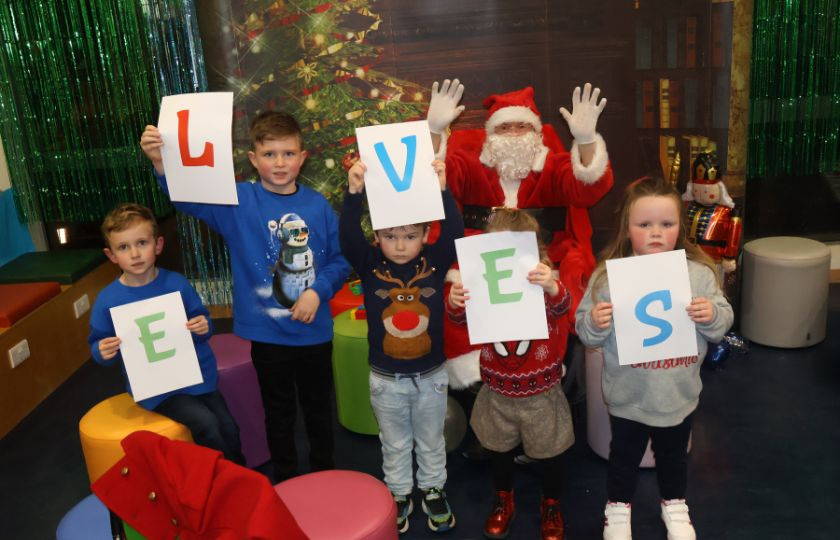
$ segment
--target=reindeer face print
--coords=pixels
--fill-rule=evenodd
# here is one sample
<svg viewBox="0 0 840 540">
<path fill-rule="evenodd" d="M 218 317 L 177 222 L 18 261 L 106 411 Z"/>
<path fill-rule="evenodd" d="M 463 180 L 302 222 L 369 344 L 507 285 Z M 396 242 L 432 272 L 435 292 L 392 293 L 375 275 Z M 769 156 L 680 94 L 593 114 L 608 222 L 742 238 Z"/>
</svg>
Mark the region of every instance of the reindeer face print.
<svg viewBox="0 0 840 540">
<path fill-rule="evenodd" d="M 376 237 L 383 252 L 386 258 L 398 264 L 404 264 L 410 262 L 419 255 L 428 237 L 429 229 L 416 225 L 408 225 L 376 231 Z"/>
<path fill-rule="evenodd" d="M 415 282 L 432 274 L 436 268 L 427 269 L 426 258 L 421 258 L 422 267 L 415 268 L 415 275 L 406 283 L 391 276 L 390 271 L 383 273 L 378 270 L 373 271 L 376 277 L 385 282 L 397 285 L 390 289 L 378 289 L 374 293 L 382 299 L 388 299 L 391 303 L 383 310 L 382 321 L 386 332 L 383 341 L 383 352 L 392 358 L 409 360 L 421 357 L 431 351 L 431 340 L 427 332 L 430 312 L 428 307 L 421 301 L 421 297 L 428 297 L 435 293 L 435 289 L 414 286 Z"/>
</svg>

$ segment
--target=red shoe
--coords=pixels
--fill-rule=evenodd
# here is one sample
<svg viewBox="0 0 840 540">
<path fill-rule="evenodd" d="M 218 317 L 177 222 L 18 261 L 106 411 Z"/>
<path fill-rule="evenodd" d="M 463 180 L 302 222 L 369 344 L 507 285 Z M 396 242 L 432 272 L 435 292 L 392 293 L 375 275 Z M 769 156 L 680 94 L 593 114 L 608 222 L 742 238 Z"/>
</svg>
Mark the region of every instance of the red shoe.
<svg viewBox="0 0 840 540">
<path fill-rule="evenodd" d="M 515 512 L 513 494 L 513 490 L 509 491 L 497 491 L 493 508 L 485 523 L 484 530 L 484 534 L 487 538 L 496 539 L 505 538 L 508 534 L 510 529 L 510 525 L 515 516 Z"/>
<path fill-rule="evenodd" d="M 565 526 L 563 517 L 560 508 L 560 501 L 556 499 L 543 498 L 541 502 L 541 536 L 542 540 L 564 540 L 565 536 Z"/>
</svg>

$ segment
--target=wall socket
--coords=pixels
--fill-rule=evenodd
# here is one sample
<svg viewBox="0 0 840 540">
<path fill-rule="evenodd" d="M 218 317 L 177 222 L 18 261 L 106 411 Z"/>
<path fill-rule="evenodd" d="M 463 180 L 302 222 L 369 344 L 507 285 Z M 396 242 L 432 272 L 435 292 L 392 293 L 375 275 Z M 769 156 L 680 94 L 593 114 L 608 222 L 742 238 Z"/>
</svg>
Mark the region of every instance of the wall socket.
<svg viewBox="0 0 840 540">
<path fill-rule="evenodd" d="M 8 357 L 11 368 L 14 369 L 30 356 L 30 351 L 28 341 L 25 339 L 16 344 L 8 350 Z"/>
<path fill-rule="evenodd" d="M 90 309 L 90 304 L 88 294 L 84 294 L 73 303 L 74 314 L 76 319 L 80 318 L 83 315 Z"/>
</svg>

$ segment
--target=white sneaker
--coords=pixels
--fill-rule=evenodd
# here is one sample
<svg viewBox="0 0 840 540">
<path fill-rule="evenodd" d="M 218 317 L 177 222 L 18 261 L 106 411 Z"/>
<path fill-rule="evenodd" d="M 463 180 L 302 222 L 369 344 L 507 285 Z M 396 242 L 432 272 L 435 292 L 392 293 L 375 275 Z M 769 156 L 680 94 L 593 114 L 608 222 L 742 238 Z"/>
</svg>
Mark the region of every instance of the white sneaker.
<svg viewBox="0 0 840 540">
<path fill-rule="evenodd" d="M 605 517 L 603 535 L 603 540 L 632 540 L 631 527 L 631 506 L 629 503 L 615 502 L 607 502 L 604 513 Z"/>
<path fill-rule="evenodd" d="M 690 519 L 688 508 L 684 499 L 673 499 L 661 501 L 661 515 L 667 529 L 667 540 L 696 540 L 696 534 Z"/>
</svg>

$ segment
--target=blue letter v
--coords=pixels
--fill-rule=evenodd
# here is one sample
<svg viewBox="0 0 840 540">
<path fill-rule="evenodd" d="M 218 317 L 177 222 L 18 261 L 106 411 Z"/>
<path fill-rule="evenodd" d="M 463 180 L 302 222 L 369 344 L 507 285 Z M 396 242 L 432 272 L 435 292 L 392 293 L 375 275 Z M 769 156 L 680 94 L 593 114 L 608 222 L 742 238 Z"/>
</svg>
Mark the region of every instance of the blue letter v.
<svg viewBox="0 0 840 540">
<path fill-rule="evenodd" d="M 387 176 L 397 192 L 402 192 L 408 190 L 411 186 L 412 179 L 416 155 L 416 136 L 412 135 L 401 138 L 401 142 L 407 146 L 407 153 L 404 173 L 403 178 L 399 178 L 390 159 L 383 143 L 381 142 L 375 143 L 374 147 L 376 154 L 380 161 Z"/>
</svg>

